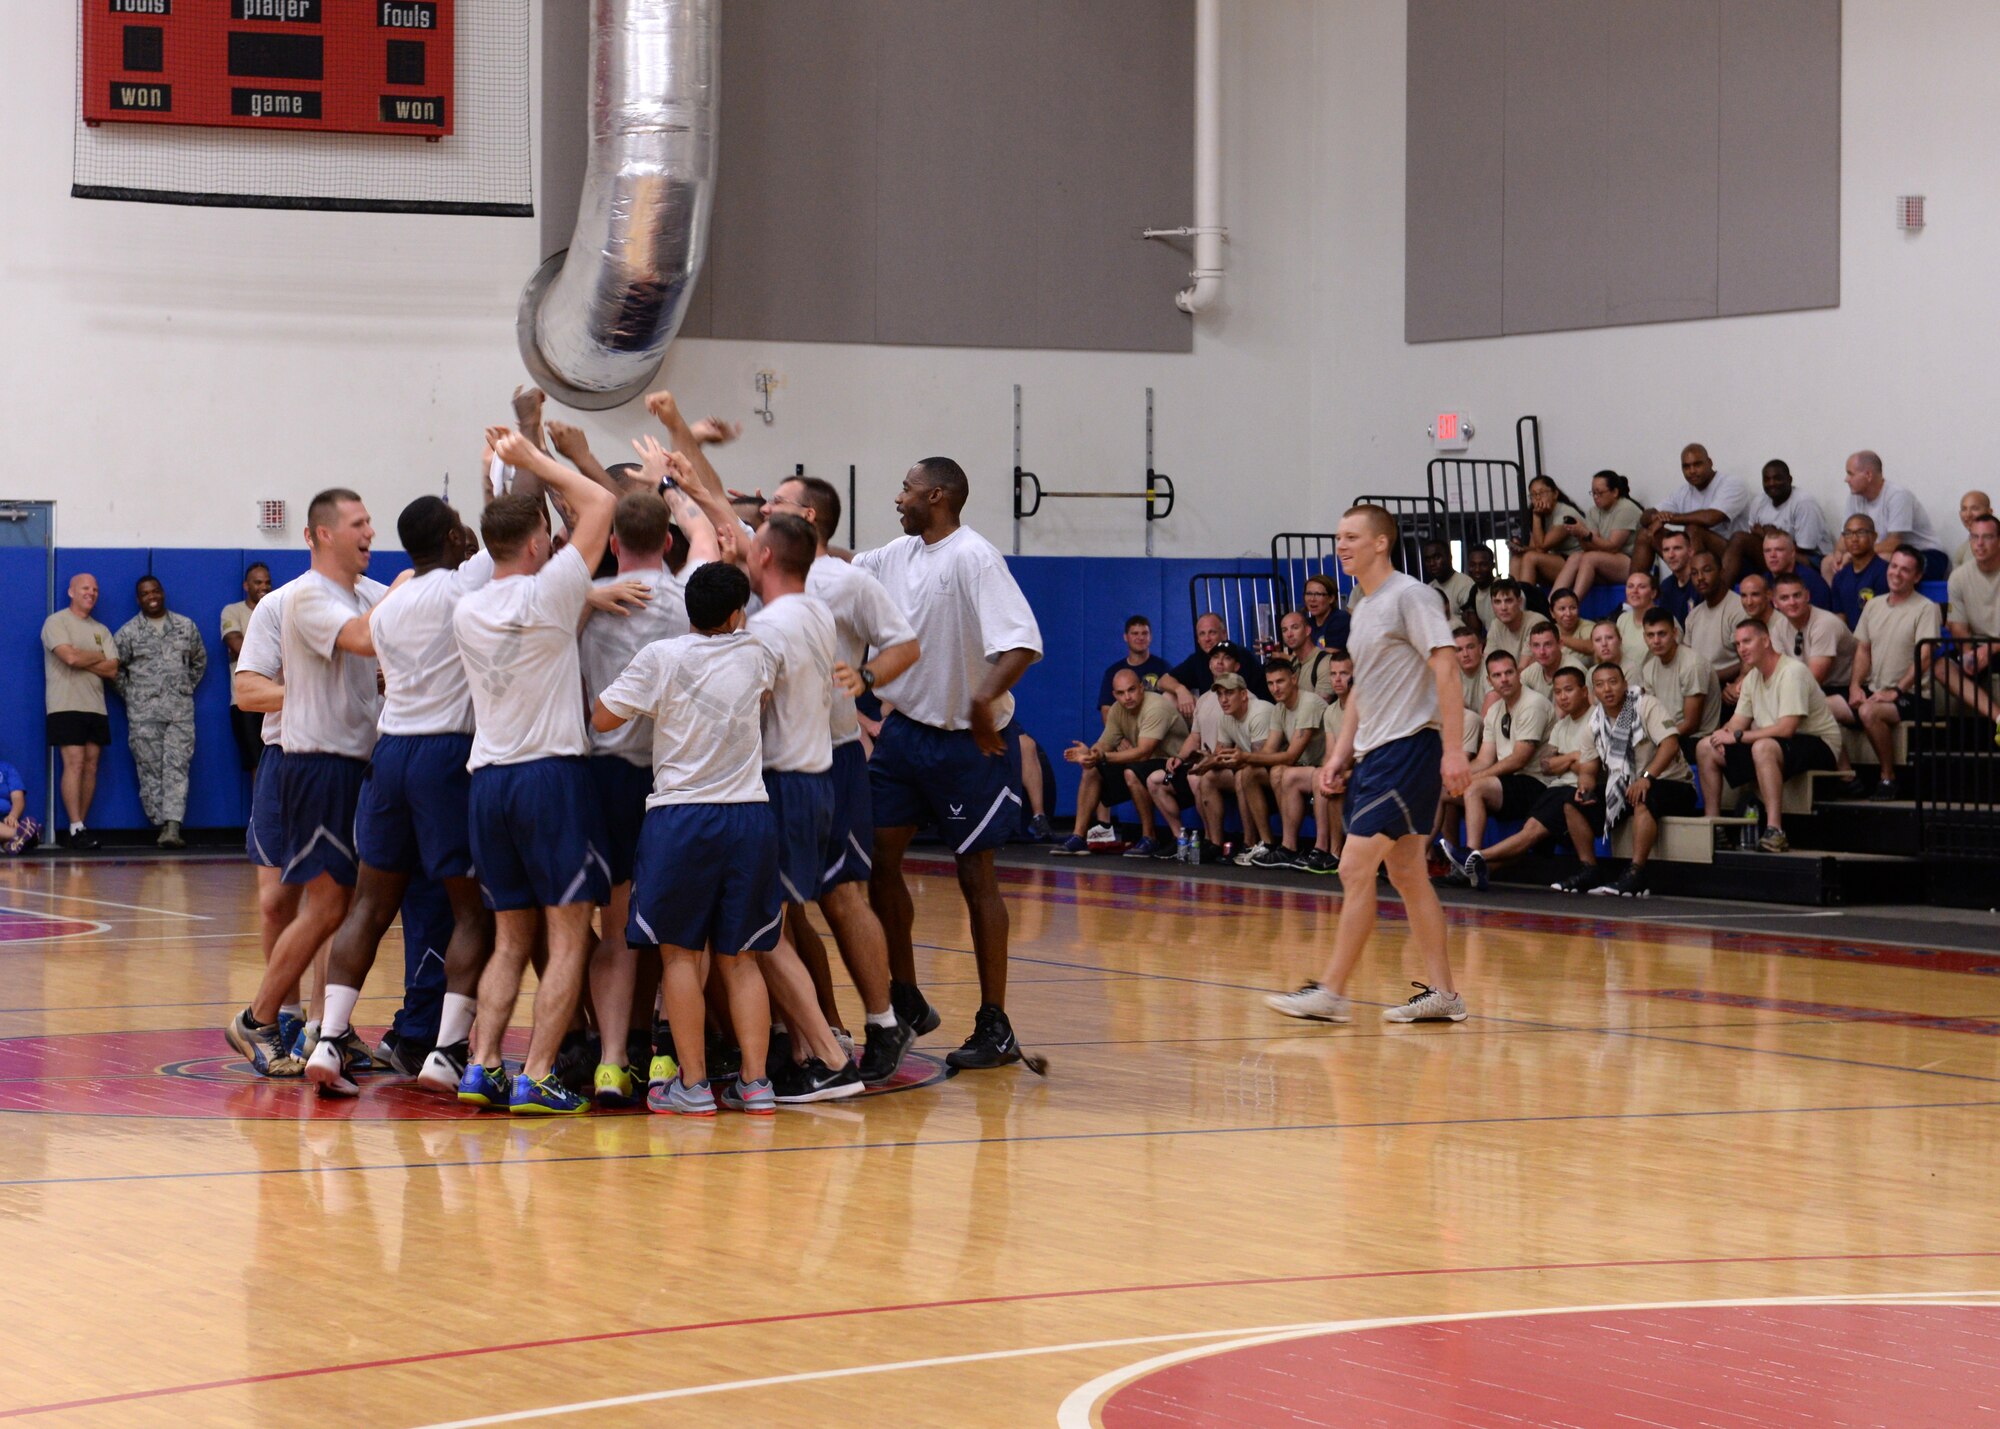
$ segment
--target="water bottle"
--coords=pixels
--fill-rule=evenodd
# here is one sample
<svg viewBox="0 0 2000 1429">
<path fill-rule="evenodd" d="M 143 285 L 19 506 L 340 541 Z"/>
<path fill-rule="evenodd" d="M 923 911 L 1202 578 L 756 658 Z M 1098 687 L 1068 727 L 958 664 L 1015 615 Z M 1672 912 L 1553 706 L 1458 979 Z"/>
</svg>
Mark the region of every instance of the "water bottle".
<svg viewBox="0 0 2000 1429">
<path fill-rule="evenodd" d="M 1752 851 L 1758 847 L 1761 818 L 1761 811 L 1756 803 L 1749 803 L 1743 810 L 1744 823 L 1739 832 L 1739 848 Z"/>
<path fill-rule="evenodd" d="M 1176 854 L 1176 861 L 1182 863 L 1189 863 L 1189 836 L 1185 828 L 1177 835 Z"/>
</svg>

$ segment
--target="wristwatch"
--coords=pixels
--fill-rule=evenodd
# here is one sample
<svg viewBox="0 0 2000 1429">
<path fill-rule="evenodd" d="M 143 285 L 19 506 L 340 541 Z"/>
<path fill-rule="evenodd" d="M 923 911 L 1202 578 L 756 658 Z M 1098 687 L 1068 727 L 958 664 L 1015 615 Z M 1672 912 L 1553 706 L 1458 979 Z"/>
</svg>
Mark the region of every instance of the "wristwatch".
<svg viewBox="0 0 2000 1429">
<path fill-rule="evenodd" d="M 876 682 L 876 675 L 870 666 L 864 664 L 859 671 L 859 676 L 865 690 L 872 690 Z"/>
</svg>

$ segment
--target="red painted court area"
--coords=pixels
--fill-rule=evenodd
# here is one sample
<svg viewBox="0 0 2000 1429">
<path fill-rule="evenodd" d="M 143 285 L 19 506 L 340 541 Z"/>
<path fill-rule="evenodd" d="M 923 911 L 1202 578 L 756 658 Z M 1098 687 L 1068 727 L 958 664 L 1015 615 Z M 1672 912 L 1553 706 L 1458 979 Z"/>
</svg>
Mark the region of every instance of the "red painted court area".
<svg viewBox="0 0 2000 1429">
<path fill-rule="evenodd" d="M 1112 1392 L 1099 1413 L 1104 1429 L 1256 1429 L 1260 1426 L 1336 1426 L 1340 1429 L 1521 1429 L 1525 1426 L 1658 1426 L 1681 1429 L 1848 1429 L 1848 1425 L 1923 1429 L 2000 1424 L 2000 1308 L 1956 1305 L 1858 1304 L 1777 1304 L 1608 1310 L 1425 1322 L 1316 1335 L 1201 1354 L 1154 1371 Z"/>
<path fill-rule="evenodd" d="M 1438 1321 L 1328 1333 L 1194 1356 L 1116 1389 L 1099 1412 L 1104 1429 L 1337 1425 L 1342 1429 L 1521 1429 L 1529 1425 L 1735 1429 L 1829 1429 L 1834 1425 L 1892 1425 L 1906 1429 L 2000 1425 L 2000 1308 L 1981 1305 L 1694 1305 Z"/>
</svg>

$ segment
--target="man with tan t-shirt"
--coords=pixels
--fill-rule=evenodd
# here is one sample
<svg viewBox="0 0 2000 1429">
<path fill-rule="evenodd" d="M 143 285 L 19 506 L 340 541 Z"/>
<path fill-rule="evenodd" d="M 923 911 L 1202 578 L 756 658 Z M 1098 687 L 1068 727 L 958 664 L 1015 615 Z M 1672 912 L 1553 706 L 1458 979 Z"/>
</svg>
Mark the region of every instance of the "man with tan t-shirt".
<svg viewBox="0 0 2000 1429">
<path fill-rule="evenodd" d="M 1121 777 L 1137 810 L 1142 838 L 1125 852 L 1128 857 L 1172 857 L 1176 844 L 1155 838 L 1153 801 L 1146 792 L 1146 778 L 1156 770 L 1164 770 L 1167 753 L 1178 750 L 1187 737 L 1188 727 L 1171 697 L 1148 690 L 1136 668 L 1117 669 L 1111 679 L 1113 702 L 1106 715 L 1103 732 L 1093 744 L 1074 743 L 1064 754 L 1065 759 L 1082 767 L 1074 833 L 1052 850 L 1059 855 L 1087 854 L 1086 826 L 1103 797 L 1104 770 Z"/>
<path fill-rule="evenodd" d="M 1962 496 L 1958 510 L 1960 522 L 1968 534 L 1968 538 L 1960 544 L 1952 556 L 1952 567 L 1954 571 L 1971 559 L 1971 549 L 1970 534 L 1974 521 L 1981 516 L 1992 514 L 1993 509 L 1989 495 L 1983 491 L 1973 489 Z"/>
<path fill-rule="evenodd" d="M 1995 667 L 1993 641 L 2000 640 L 2000 518 L 1990 513 L 1975 517 L 1969 524 L 1970 559 L 1951 573 L 1948 584 L 1948 630 L 1960 645 L 1951 655 L 1936 662 L 1935 673 L 1955 697 L 1980 711 L 1987 720 L 1996 718 L 1996 705 L 1988 684 Z M 2000 743 L 2000 725 L 1996 726 L 1996 743 Z"/>
<path fill-rule="evenodd" d="M 1534 771 L 1539 748 L 1555 718 L 1555 707 L 1543 697 L 1521 687 L 1515 658 L 1506 651 L 1495 651 L 1487 656 L 1488 679 L 1496 696 L 1483 715 L 1481 748 L 1468 772 L 1470 781 L 1463 800 L 1468 849 L 1482 848 L 1488 814 L 1510 821 L 1525 819 L 1539 801 L 1547 785 Z M 1448 839 L 1439 839 L 1439 849 L 1452 866 L 1462 872 L 1465 864 Z"/>
<path fill-rule="evenodd" d="M 1920 554 L 1905 548 L 1886 563 L 1886 593 L 1874 597 L 1861 607 L 1844 723 L 1859 725 L 1876 751 L 1881 777 L 1871 797 L 1888 800 L 1898 797 L 1894 757 L 1894 727 L 1900 723 L 1927 715 L 1930 701 L 1921 693 L 1916 653 L 1919 641 L 1936 639 L 1941 630 L 1942 610 L 1916 589 L 1923 568 Z M 1852 781 L 1847 792 L 1860 792 Z"/>
<path fill-rule="evenodd" d="M 44 651 L 47 741 L 61 753 L 60 787 L 69 824 L 57 833 L 58 845 L 85 850 L 97 849 L 99 841 L 84 825 L 94 795 L 101 752 L 111 739 L 103 682 L 117 677 L 120 653 L 110 630 L 91 616 L 98 599 L 98 585 L 93 575 L 79 572 L 68 584 L 69 605 L 47 617 L 40 634 Z"/>
<path fill-rule="evenodd" d="M 1804 661 L 1831 701 L 1843 696 L 1851 681 L 1855 637 L 1838 614 L 1811 604 L 1809 584 L 1801 572 L 1793 571 L 1776 577 L 1773 584 L 1774 613 L 1766 620 L 1773 644 L 1782 652 Z"/>
<path fill-rule="evenodd" d="M 1555 676 L 1562 668 L 1584 669 L 1584 659 L 1563 646 L 1558 628 L 1551 622 L 1541 621 L 1529 630 L 1528 658 L 1519 663 L 1521 686 L 1547 698 L 1553 699 L 1553 684 Z"/>
<path fill-rule="evenodd" d="M 1719 679 L 1726 681 L 1737 675 L 1740 662 L 1731 636 L 1736 624 L 1747 617 L 1741 601 L 1722 579 L 1720 568 L 1713 556 L 1698 552 L 1690 561 L 1691 575 L 1699 598 L 1689 609 L 1683 621 L 1683 637 L 1686 643 L 1711 660 Z"/>
<path fill-rule="evenodd" d="M 1791 849 L 1783 827 L 1782 788 L 1785 781 L 1805 772 L 1835 769 L 1840 751 L 1840 734 L 1825 697 L 1804 662 L 1775 650 L 1763 623 L 1745 619 L 1735 628 L 1735 645 L 1744 672 L 1737 711 L 1730 721 L 1697 746 L 1704 810 L 1719 814 L 1724 778 L 1735 788 L 1755 782 L 1768 825 L 1759 845 L 1765 852 L 1784 853 Z"/>
<path fill-rule="evenodd" d="M 263 713 L 242 710 L 236 703 L 233 682 L 239 655 L 255 608 L 274 586 L 269 568 L 264 562 L 254 562 L 246 568 L 242 585 L 244 600 L 224 606 L 220 616 L 220 636 L 228 657 L 231 682 L 231 719 L 242 768 L 253 772 L 260 762 L 265 745 L 262 737 Z"/>
<path fill-rule="evenodd" d="M 1680 640 L 1671 613 L 1658 606 L 1645 614 L 1644 637 L 1648 655 L 1641 667 L 1640 687 L 1655 697 L 1673 718 L 1683 751 L 1718 728 L 1722 717 L 1721 689 L 1712 662 Z"/>
<path fill-rule="evenodd" d="M 1543 786 L 1520 831 L 1485 848 L 1469 850 L 1461 865 L 1454 867 L 1447 881 L 1487 891 L 1491 869 L 1520 857 L 1567 830 L 1567 809 L 1579 798 L 1579 775 L 1587 775 L 1594 784 L 1597 759 L 1590 718 L 1591 703 L 1586 671 L 1567 665 L 1559 669 L 1552 685 L 1552 702 L 1556 714 L 1529 770 Z M 1588 805 L 1601 817 L 1601 800 Z"/>
</svg>

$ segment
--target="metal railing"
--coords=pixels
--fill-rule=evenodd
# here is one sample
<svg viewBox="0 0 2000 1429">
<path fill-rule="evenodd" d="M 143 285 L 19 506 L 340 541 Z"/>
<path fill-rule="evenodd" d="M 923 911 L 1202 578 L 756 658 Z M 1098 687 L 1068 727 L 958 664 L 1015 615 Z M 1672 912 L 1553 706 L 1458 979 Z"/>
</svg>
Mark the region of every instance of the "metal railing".
<svg viewBox="0 0 2000 1429">
<path fill-rule="evenodd" d="M 1928 862 L 2000 865 L 2000 747 L 1995 744 L 1995 718 L 2000 704 L 1995 695 L 1995 674 L 2000 671 L 2000 639 L 1977 637 L 1964 640 L 1949 636 L 1917 643 L 1916 658 L 1927 674 L 1935 716 L 1913 728 L 1910 751 L 1921 853 Z"/>
<path fill-rule="evenodd" d="M 1464 569 L 1463 548 L 1470 544 L 1484 544 L 1504 568 L 1507 540 L 1526 538 L 1529 528 L 1527 483 L 1543 470 L 1538 416 L 1526 415 L 1516 422 L 1516 459 L 1441 457 L 1430 460 L 1426 472 L 1427 493 L 1442 513 L 1440 538 L 1460 548 L 1459 569 Z"/>
<path fill-rule="evenodd" d="M 1227 572 L 1223 573 L 1198 573 L 1190 578 L 1191 616 L 1197 624 L 1203 615 L 1213 613 L 1222 616 L 1227 640 L 1249 648 L 1276 641 L 1278 619 L 1284 613 L 1277 584 L 1270 573 Z"/>
</svg>

